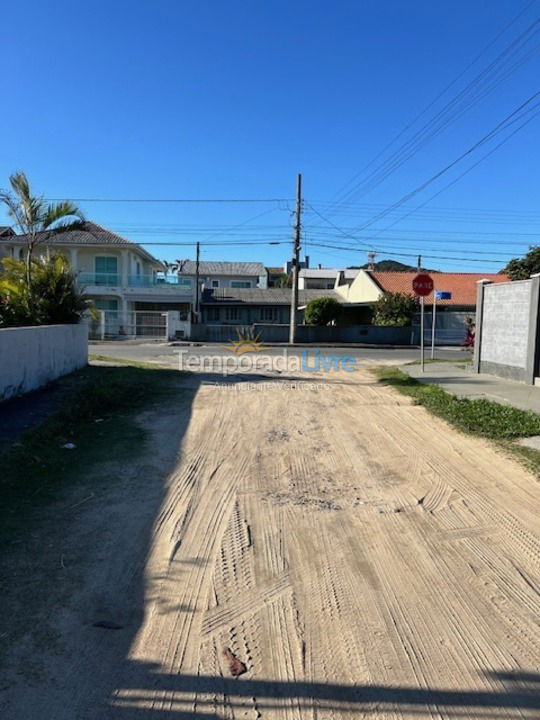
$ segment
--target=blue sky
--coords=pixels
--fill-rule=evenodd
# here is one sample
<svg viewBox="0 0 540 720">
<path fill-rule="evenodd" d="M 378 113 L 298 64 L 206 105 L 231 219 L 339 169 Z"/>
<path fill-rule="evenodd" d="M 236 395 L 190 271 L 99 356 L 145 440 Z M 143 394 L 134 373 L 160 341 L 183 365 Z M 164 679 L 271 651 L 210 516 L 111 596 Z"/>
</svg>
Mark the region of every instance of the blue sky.
<svg viewBox="0 0 540 720">
<path fill-rule="evenodd" d="M 3 112 L 0 119 L 0 186 L 6 186 L 10 171 L 25 169 L 36 191 L 52 198 L 293 198 L 296 172 L 303 172 L 306 203 L 304 248 L 313 262 L 336 267 L 363 263 L 368 245 L 381 250 L 376 259 L 392 256 L 410 263 L 415 252 L 423 252 L 428 267 L 466 271 L 494 271 L 538 241 L 540 210 L 538 206 L 538 161 L 540 116 L 529 123 L 492 155 L 428 204 L 400 221 L 400 217 L 427 200 L 505 137 L 504 133 L 400 208 L 360 232 L 350 232 L 405 195 L 464 152 L 539 89 L 538 27 L 533 27 L 502 65 L 493 65 L 472 104 L 375 188 L 365 184 L 338 206 L 345 185 L 460 74 L 464 75 L 377 162 L 385 159 L 511 45 L 540 14 L 540 4 L 507 0 L 436 2 L 424 0 L 248 1 L 139 0 L 83 3 L 30 1 L 3 7 Z M 262 243 L 290 241 L 290 203 L 100 203 L 80 202 L 87 216 L 145 245 L 159 258 L 194 257 L 194 241 L 256 243 L 251 245 L 203 246 L 201 258 L 253 260 L 279 265 L 290 256 L 290 246 Z M 522 9 L 524 13 L 497 38 Z"/>
</svg>

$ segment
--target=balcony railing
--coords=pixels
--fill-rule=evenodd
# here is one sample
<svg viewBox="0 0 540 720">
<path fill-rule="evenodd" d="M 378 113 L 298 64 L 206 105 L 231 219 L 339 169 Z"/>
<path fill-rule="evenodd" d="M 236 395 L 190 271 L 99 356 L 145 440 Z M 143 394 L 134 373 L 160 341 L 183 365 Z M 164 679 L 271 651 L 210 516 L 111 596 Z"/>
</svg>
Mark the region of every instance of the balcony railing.
<svg viewBox="0 0 540 720">
<path fill-rule="evenodd" d="M 128 285 L 132 287 L 161 287 L 171 285 L 183 288 L 187 292 L 191 290 L 191 283 L 189 279 L 184 278 L 180 278 L 176 275 L 172 276 L 137 275 L 130 275 L 128 278 Z"/>
<path fill-rule="evenodd" d="M 127 276 L 127 283 L 129 287 L 138 288 L 175 288 L 181 292 L 190 293 L 192 288 L 190 280 L 176 276 L 134 275 Z M 87 273 L 83 272 L 78 274 L 77 281 L 80 285 L 89 286 L 116 287 L 123 285 L 123 279 L 121 274 L 117 273 Z"/>
<path fill-rule="evenodd" d="M 122 277 L 117 273 L 79 273 L 77 276 L 77 282 L 82 285 L 105 286 L 112 287 L 119 286 Z"/>
</svg>

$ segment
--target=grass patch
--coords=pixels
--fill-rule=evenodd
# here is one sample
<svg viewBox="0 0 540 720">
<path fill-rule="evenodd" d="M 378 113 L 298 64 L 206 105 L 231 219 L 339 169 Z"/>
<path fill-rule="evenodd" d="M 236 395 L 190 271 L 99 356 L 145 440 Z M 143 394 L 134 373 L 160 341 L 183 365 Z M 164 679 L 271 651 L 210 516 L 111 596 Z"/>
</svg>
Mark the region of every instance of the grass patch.
<svg viewBox="0 0 540 720">
<path fill-rule="evenodd" d="M 144 369 L 160 369 L 160 365 L 155 363 L 119 358 L 97 354 L 89 354 L 89 360 L 92 360 L 102 362 L 119 364 Z"/>
<path fill-rule="evenodd" d="M 35 512 L 54 499 L 62 489 L 83 479 L 97 462 L 112 460 L 132 459 L 144 449 L 145 434 L 135 421 L 136 414 L 146 407 L 164 401 L 177 386 L 179 375 L 178 371 L 132 367 L 100 367 L 94 366 L 77 373 L 73 388 L 67 395 L 61 408 L 39 426 L 31 430 L 10 447 L 0 458 L 2 473 L 0 484 L 0 543 L 7 538 L 12 538 L 19 528 L 27 526 Z M 70 450 L 63 447 L 67 443 L 73 443 L 76 447 Z"/>
<path fill-rule="evenodd" d="M 417 403 L 423 405 L 435 415 L 447 421 L 464 432 L 497 440 L 506 441 L 526 436 L 540 435 L 540 415 L 530 411 L 526 411 L 510 406 L 505 406 L 488 400 L 460 398 L 446 392 L 436 385 L 419 382 L 398 369 L 384 367 L 374 371 L 380 381 L 397 389 L 404 394 L 414 398 Z M 519 448 L 519 454 L 524 455 L 523 448 Z"/>
<path fill-rule="evenodd" d="M 453 364 L 455 361 L 442 358 L 424 358 L 424 364 L 442 363 Z M 416 365 L 420 365 L 422 360 L 413 360 L 403 364 L 407 366 Z"/>
</svg>

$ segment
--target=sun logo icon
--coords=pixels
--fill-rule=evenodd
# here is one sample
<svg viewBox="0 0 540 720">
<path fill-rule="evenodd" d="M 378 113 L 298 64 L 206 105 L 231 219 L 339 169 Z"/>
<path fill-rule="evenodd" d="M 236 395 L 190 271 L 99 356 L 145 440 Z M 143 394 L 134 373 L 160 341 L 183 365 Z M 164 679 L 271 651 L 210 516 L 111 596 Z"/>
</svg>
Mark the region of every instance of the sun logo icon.
<svg viewBox="0 0 540 720">
<path fill-rule="evenodd" d="M 240 330 L 236 329 L 238 340 L 229 340 L 230 345 L 223 346 L 237 355 L 241 355 L 250 352 L 260 352 L 262 348 L 262 343 L 259 341 L 260 333 L 253 338 L 245 337 L 242 334 Z"/>
</svg>

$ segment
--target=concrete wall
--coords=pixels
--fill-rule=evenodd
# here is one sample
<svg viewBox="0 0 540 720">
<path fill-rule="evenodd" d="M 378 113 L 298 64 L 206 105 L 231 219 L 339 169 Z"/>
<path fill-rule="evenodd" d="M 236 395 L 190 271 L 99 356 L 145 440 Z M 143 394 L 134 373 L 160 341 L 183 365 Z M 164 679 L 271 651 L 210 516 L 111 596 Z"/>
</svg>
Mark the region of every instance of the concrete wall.
<svg viewBox="0 0 540 720">
<path fill-rule="evenodd" d="M 480 284 L 478 295 L 475 359 L 475 369 L 479 372 L 492 374 L 533 384 L 536 371 L 536 356 L 539 286 L 540 278 L 535 277 L 527 280 L 496 284 Z"/>
<path fill-rule="evenodd" d="M 0 329 L 0 400 L 5 400 L 16 395 L 34 390 L 63 375 L 85 366 L 88 361 L 88 330 L 86 322 L 75 325 L 61 325 Z"/>
<path fill-rule="evenodd" d="M 297 343 L 349 342 L 354 343 L 399 345 L 409 345 L 411 341 L 411 328 L 378 327 L 370 325 L 361 325 L 346 327 L 320 327 L 304 325 L 297 325 Z M 191 339 L 197 341 L 226 342 L 230 339 L 238 340 L 237 330 L 245 337 L 254 337 L 260 334 L 259 341 L 269 343 L 287 343 L 289 339 L 289 325 L 267 324 L 256 323 L 251 325 L 241 325 L 229 326 L 205 324 L 191 325 Z"/>
</svg>

